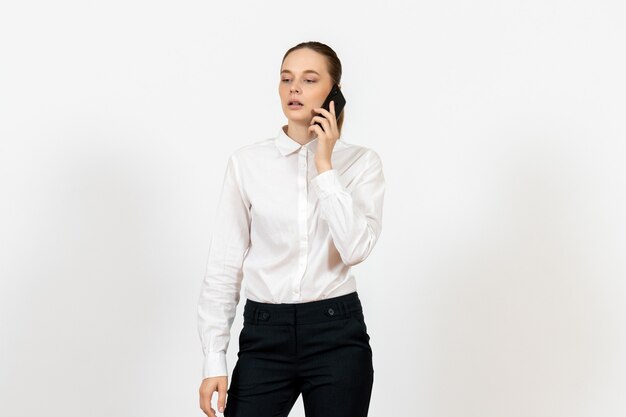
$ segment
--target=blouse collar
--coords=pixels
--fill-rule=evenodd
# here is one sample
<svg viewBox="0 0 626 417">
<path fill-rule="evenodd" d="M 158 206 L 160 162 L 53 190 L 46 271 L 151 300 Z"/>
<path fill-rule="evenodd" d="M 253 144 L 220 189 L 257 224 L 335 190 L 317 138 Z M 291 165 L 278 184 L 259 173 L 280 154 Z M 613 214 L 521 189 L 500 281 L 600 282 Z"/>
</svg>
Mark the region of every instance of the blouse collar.
<svg viewBox="0 0 626 417">
<path fill-rule="evenodd" d="M 285 131 L 288 125 L 285 125 L 280 128 L 275 140 L 275 143 L 282 155 L 285 156 L 290 154 L 298 150 L 303 146 L 307 147 L 309 151 L 315 153 L 317 146 L 318 140 L 317 136 L 316 136 L 306 144 L 302 145 L 297 142 L 287 135 Z"/>
</svg>

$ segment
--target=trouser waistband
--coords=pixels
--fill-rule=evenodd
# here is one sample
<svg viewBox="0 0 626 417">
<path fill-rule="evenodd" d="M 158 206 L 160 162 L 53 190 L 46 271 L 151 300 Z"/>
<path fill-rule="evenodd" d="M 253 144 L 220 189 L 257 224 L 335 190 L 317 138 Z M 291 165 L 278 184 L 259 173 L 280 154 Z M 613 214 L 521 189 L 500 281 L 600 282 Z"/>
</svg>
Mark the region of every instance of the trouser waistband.
<svg viewBox="0 0 626 417">
<path fill-rule="evenodd" d="M 340 296 L 314 301 L 299 303 L 263 303 L 247 299 L 244 308 L 244 323 L 275 325 L 306 324 L 334 320 L 339 320 L 347 318 L 352 314 L 362 312 L 362 307 L 357 291 Z"/>
</svg>

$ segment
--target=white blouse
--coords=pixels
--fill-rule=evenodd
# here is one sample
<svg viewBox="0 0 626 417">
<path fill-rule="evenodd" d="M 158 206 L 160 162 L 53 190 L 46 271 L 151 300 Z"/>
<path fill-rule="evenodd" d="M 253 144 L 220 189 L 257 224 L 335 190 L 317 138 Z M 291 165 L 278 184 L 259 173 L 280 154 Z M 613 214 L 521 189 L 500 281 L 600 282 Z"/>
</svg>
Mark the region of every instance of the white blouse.
<svg viewBox="0 0 626 417">
<path fill-rule="evenodd" d="M 285 133 L 286 125 L 279 130 L 277 136 L 241 147 L 232 153 L 227 163 L 211 240 L 207 265 L 198 304 L 198 329 L 204 355 L 203 378 L 228 375 L 226 356 L 231 330 L 240 296 L 241 282 L 245 282 L 245 298 L 266 303 L 298 303 L 319 300 L 343 295 L 356 291 L 356 283 L 350 267 L 364 261 L 372 251 L 381 232 L 385 183 L 381 158 L 371 149 L 338 140 L 333 148 L 331 160 L 332 168 L 318 175 L 314 158 L 318 137 L 302 146 Z"/>
</svg>

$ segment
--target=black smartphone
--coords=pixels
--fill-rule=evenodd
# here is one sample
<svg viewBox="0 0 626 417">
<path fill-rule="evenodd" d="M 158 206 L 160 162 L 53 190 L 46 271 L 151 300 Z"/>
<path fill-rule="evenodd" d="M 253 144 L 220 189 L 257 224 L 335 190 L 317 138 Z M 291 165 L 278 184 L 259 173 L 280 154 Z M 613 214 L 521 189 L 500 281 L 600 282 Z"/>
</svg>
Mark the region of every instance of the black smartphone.
<svg viewBox="0 0 626 417">
<path fill-rule="evenodd" d="M 324 102 L 321 107 L 330 112 L 330 102 L 334 101 L 335 114 L 337 119 L 338 119 L 346 103 L 346 100 L 337 84 L 334 84 Z M 323 127 L 319 122 L 315 122 L 318 126 Z M 324 117 L 321 113 L 316 114 Z"/>
</svg>

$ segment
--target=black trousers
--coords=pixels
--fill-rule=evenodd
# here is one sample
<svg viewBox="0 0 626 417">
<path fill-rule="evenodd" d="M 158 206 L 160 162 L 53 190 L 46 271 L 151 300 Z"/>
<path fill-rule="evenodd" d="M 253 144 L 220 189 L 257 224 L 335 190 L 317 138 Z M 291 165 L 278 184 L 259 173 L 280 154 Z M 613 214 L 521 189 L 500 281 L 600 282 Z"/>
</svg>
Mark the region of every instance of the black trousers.
<svg viewBox="0 0 626 417">
<path fill-rule="evenodd" d="M 224 411 L 224 417 L 283 417 L 288 415 L 299 395 L 302 394 L 306 417 L 367 417 L 374 373 L 371 349 L 362 307 L 357 291 L 346 295 L 311 302 L 274 304 L 262 303 L 247 299 L 244 309 L 244 325 L 239 337 L 238 359 L 234 368 Z"/>
</svg>

